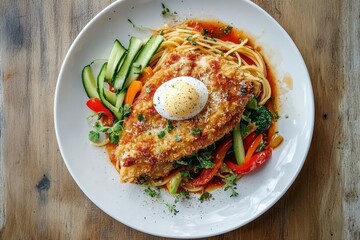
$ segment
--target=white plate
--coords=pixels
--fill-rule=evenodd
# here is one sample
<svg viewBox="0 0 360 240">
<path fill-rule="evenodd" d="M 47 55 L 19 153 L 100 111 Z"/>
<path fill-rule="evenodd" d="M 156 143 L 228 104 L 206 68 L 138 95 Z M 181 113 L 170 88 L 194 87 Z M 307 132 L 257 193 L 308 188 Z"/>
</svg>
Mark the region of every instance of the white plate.
<svg viewBox="0 0 360 240">
<path fill-rule="evenodd" d="M 277 22 L 262 9 L 250 1 L 226 0 L 195 1 L 191 0 L 173 1 L 126 0 L 113 3 L 96 16 L 81 32 L 72 45 L 63 63 L 57 83 L 55 99 L 55 125 L 58 144 L 65 163 L 75 181 L 86 195 L 102 210 L 119 221 L 133 228 L 154 235 L 178 238 L 192 238 L 212 236 L 233 230 L 246 224 L 258 217 L 276 203 L 291 185 L 302 167 L 308 151 L 312 136 L 314 121 L 314 106 L 311 82 L 304 61 L 292 40 Z M 290 75 L 293 81 L 293 90 L 281 95 L 282 103 L 281 118 L 279 122 L 279 131 L 285 138 L 284 143 L 274 151 L 272 158 L 265 166 L 238 181 L 239 197 L 229 198 L 230 193 L 220 189 L 212 193 L 215 199 L 201 204 L 195 197 L 183 203 L 177 204 L 179 213 L 175 216 L 167 211 L 164 205 L 154 201 L 143 193 L 144 187 L 130 184 L 121 184 L 117 173 L 109 162 L 103 148 L 91 146 L 87 138 L 91 127 L 86 118 L 90 113 L 85 104 L 87 97 L 84 92 L 80 78 L 82 68 L 93 60 L 107 58 L 112 46 L 113 40 L 117 38 L 126 45 L 130 35 L 145 37 L 148 33 L 139 32 L 129 24 L 128 19 L 147 27 L 158 28 L 170 20 L 161 16 L 161 2 L 165 3 L 170 9 L 177 12 L 180 19 L 191 18 L 216 18 L 243 30 L 255 38 L 257 44 L 263 47 L 266 56 L 275 70 L 276 77 L 280 79 L 285 75 Z M 167 193 L 162 192 L 163 199 L 167 202 L 175 201 Z"/>
</svg>

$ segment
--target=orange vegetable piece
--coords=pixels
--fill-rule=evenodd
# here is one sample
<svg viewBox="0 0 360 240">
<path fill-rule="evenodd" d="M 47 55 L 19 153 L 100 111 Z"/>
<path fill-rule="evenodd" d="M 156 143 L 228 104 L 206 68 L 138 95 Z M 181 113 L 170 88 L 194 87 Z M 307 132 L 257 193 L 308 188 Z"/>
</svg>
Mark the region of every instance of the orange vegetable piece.
<svg viewBox="0 0 360 240">
<path fill-rule="evenodd" d="M 142 81 L 140 82 L 144 83 L 154 75 L 154 73 L 151 67 L 146 67 L 143 71 L 141 75 L 138 80 L 138 81 Z"/>
<path fill-rule="evenodd" d="M 250 160 L 257 148 L 260 144 L 263 139 L 263 135 L 261 134 L 259 134 L 255 139 L 253 142 L 250 146 L 245 156 L 245 163 Z"/>
<path fill-rule="evenodd" d="M 125 99 L 124 103 L 132 105 L 137 94 L 141 91 L 142 87 L 142 83 L 139 81 L 133 81 L 130 85 L 126 93 Z"/>
</svg>

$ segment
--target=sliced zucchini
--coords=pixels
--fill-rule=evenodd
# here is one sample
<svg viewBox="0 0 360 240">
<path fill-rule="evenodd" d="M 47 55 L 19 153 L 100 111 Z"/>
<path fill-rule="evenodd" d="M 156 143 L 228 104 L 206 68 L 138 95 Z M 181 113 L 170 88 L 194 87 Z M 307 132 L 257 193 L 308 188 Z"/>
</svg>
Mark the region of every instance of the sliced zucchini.
<svg viewBox="0 0 360 240">
<path fill-rule="evenodd" d="M 115 106 L 117 97 L 115 93 L 105 88 L 104 89 L 104 95 L 107 100 L 113 105 Z"/>
<path fill-rule="evenodd" d="M 114 88 L 118 90 L 121 90 L 129 73 L 130 68 L 138 52 L 142 46 L 142 40 L 139 39 L 135 37 L 131 37 L 130 39 L 128 51 L 126 55 L 125 59 L 120 68 L 114 80 Z"/>
<path fill-rule="evenodd" d="M 122 59 L 125 57 L 126 53 L 126 49 L 121 45 L 120 41 L 116 39 L 114 42 L 109 58 L 108 63 L 108 67 L 106 68 L 105 77 L 105 81 L 109 83 L 112 81 L 113 76 L 116 72 L 120 64 Z"/>
<path fill-rule="evenodd" d="M 82 73 L 82 82 L 86 93 L 89 98 L 93 98 L 95 97 L 99 98 L 98 91 L 97 93 L 96 81 L 94 76 L 90 65 L 87 65 L 83 68 Z"/>
<path fill-rule="evenodd" d="M 105 73 L 107 65 L 107 63 L 104 63 L 97 78 L 97 91 L 101 101 L 104 105 L 106 107 L 115 115 L 117 119 L 121 119 L 122 118 L 122 114 L 120 113 L 119 109 L 114 106 L 105 98 L 104 89 Z"/>
<path fill-rule="evenodd" d="M 126 93 L 126 89 L 122 89 L 118 94 L 116 97 L 116 100 L 115 107 L 120 109 L 120 107 L 122 107 L 125 97 Z"/>
<path fill-rule="evenodd" d="M 140 52 L 131 66 L 131 68 L 128 76 L 124 86 L 126 88 L 130 85 L 132 81 L 136 80 L 138 77 L 142 72 L 145 67 L 147 67 L 151 59 L 154 55 L 160 46 L 164 39 L 163 36 L 159 35 L 152 35 Z"/>
<path fill-rule="evenodd" d="M 240 130 L 240 123 L 238 123 L 233 130 L 232 134 L 233 136 L 233 148 L 235 156 L 236 161 L 239 165 L 244 163 L 245 159 L 245 152 L 242 138 Z"/>
</svg>

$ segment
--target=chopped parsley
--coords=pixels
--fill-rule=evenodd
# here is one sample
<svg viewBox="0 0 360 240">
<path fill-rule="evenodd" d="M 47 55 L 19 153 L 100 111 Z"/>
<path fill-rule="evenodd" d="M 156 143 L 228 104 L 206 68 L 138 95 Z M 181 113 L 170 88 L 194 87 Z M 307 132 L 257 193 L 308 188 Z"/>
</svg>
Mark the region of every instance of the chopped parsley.
<svg viewBox="0 0 360 240">
<path fill-rule="evenodd" d="M 193 40 L 192 39 L 191 44 L 195 46 L 196 44 L 197 46 L 197 42 Z"/>
<path fill-rule="evenodd" d="M 174 128 L 175 128 L 170 120 L 167 120 L 166 129 L 169 134 Z"/>
<path fill-rule="evenodd" d="M 185 39 L 188 41 L 191 41 L 193 36 L 189 36 Z"/>
<path fill-rule="evenodd" d="M 231 194 L 230 197 L 234 197 L 238 196 L 238 192 L 236 190 L 236 185 L 237 175 L 234 173 L 231 174 L 231 175 L 225 178 L 225 182 L 224 191 L 227 191 L 229 189 L 231 190 Z"/>
<path fill-rule="evenodd" d="M 231 31 L 233 27 L 228 25 L 227 27 L 221 29 L 224 34 L 226 35 L 230 34 Z"/>
<path fill-rule="evenodd" d="M 205 193 L 202 193 L 199 199 L 202 204 L 204 201 L 211 200 L 209 199 L 213 196 L 208 192 L 203 192 Z"/>
<path fill-rule="evenodd" d="M 159 139 L 160 139 L 164 138 L 166 134 L 165 131 L 160 131 L 157 135 Z"/>
<path fill-rule="evenodd" d="M 202 134 L 202 130 L 200 128 L 196 128 L 191 131 L 191 135 L 201 135 Z"/>
<path fill-rule="evenodd" d="M 146 121 L 146 118 L 143 114 L 139 113 L 138 116 L 137 115 L 139 121 L 144 122 Z"/>
<path fill-rule="evenodd" d="M 240 91 L 242 94 L 246 94 L 247 93 L 247 89 L 245 88 L 241 88 Z"/>
<path fill-rule="evenodd" d="M 205 28 L 203 28 L 202 33 L 204 35 L 205 35 L 209 34 L 209 30 Z"/>
<path fill-rule="evenodd" d="M 150 88 L 146 88 L 145 91 L 146 93 L 150 93 L 151 91 L 151 89 Z"/>
<path fill-rule="evenodd" d="M 176 11 L 169 11 L 171 10 L 167 7 L 166 7 L 164 3 L 160 3 L 162 4 L 162 10 L 161 14 L 164 16 L 169 15 L 173 16 L 178 14 L 177 13 Z"/>
<path fill-rule="evenodd" d="M 182 138 L 180 137 L 182 136 L 176 135 L 175 137 L 175 141 L 178 142 L 180 142 Z"/>
</svg>

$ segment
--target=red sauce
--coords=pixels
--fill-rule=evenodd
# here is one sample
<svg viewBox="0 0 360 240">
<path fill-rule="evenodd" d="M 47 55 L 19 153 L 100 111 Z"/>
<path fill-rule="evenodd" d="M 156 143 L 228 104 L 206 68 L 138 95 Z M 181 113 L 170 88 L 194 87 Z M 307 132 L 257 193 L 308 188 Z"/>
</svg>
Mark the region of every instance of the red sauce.
<svg viewBox="0 0 360 240">
<path fill-rule="evenodd" d="M 229 41 L 237 44 L 240 43 L 241 36 L 239 35 L 238 31 L 235 31 L 233 27 L 224 24 L 217 21 L 208 21 L 192 20 L 188 22 L 188 26 L 193 28 L 201 33 L 205 36 L 211 38 L 216 38 L 220 39 L 224 41 Z"/>
</svg>

